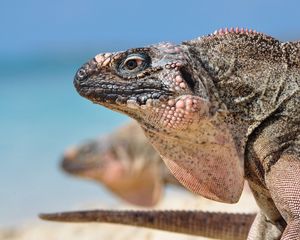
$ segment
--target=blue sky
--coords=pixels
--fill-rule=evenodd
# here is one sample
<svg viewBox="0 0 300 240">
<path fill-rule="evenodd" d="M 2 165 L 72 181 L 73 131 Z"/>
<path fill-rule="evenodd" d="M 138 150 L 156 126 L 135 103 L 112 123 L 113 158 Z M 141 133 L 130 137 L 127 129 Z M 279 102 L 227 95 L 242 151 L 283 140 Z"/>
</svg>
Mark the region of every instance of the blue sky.
<svg viewBox="0 0 300 240">
<path fill-rule="evenodd" d="M 171 41 L 176 42 L 189 39 L 212 32 L 217 28 L 229 26 L 237 26 L 253 28 L 283 39 L 295 39 L 300 37 L 299 10 L 300 4 L 298 0 L 285 1 L 281 0 L 229 0 L 225 1 L 219 0 L 200 1 L 195 0 L 175 1 L 164 1 L 160 0 L 148 1 L 137 0 L 117 1 L 84 0 L 86 1 L 69 0 L 51 1 L 39 0 L 13 1 L 2 1 L 0 8 L 0 24 L 1 28 L 0 49 L 0 54 L 6 56 L 47 53 L 52 52 L 56 53 L 67 52 L 94 51 L 94 49 L 130 47 L 139 44 L 147 44 L 162 41 Z"/>
</svg>

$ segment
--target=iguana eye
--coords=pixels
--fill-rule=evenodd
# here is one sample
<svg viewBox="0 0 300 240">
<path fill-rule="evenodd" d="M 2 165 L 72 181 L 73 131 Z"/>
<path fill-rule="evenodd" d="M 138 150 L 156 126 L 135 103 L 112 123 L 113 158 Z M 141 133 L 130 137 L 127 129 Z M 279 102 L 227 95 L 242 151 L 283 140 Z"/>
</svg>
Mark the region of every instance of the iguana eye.
<svg viewBox="0 0 300 240">
<path fill-rule="evenodd" d="M 118 63 L 116 67 L 117 73 L 123 77 L 135 77 L 136 74 L 143 71 L 150 66 L 151 62 L 150 57 L 145 53 L 131 53 L 133 54 L 129 54 L 123 59 Z"/>
<path fill-rule="evenodd" d="M 135 59 L 131 59 L 129 60 L 125 63 L 125 67 L 126 66 L 128 70 L 132 70 L 136 68 L 140 63 L 136 60 Z"/>
<path fill-rule="evenodd" d="M 128 69 L 126 70 L 133 70 L 139 67 L 140 66 L 142 66 L 145 61 L 145 59 L 141 56 L 134 55 L 132 56 L 127 57 L 125 61 L 124 62 L 124 67 Z"/>
</svg>

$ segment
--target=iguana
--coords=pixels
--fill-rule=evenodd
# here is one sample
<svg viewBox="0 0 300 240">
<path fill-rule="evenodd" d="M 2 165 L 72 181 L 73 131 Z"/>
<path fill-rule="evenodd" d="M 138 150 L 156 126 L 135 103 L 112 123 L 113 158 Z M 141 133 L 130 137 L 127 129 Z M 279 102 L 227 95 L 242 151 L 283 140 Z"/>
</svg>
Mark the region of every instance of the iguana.
<svg viewBox="0 0 300 240">
<path fill-rule="evenodd" d="M 123 52 L 100 54 L 81 67 L 76 75 L 74 83 L 78 93 L 96 103 L 125 114 L 137 120 L 144 130 L 146 135 L 176 178 L 186 187 L 193 192 L 217 201 L 232 203 L 238 201 L 243 187 L 244 179 L 246 179 L 261 210 L 257 215 L 251 228 L 248 239 L 300 239 L 300 93 L 299 89 L 300 73 L 300 42 L 282 42 L 268 35 L 245 29 L 219 29 L 213 34 L 179 44 L 163 43 L 142 48 L 136 48 Z M 60 215 L 43 215 L 49 219 L 54 219 Z"/>
<path fill-rule="evenodd" d="M 152 206 L 157 203 L 161 196 L 163 188 L 166 184 L 174 184 L 180 187 L 183 187 L 174 177 L 166 167 L 159 155 L 148 141 L 140 127 L 136 123 L 132 122 L 123 126 L 112 133 L 106 136 L 87 141 L 77 146 L 68 148 L 63 155 L 61 166 L 63 170 L 70 174 L 81 177 L 94 180 L 104 185 L 111 191 L 124 200 L 133 204 L 143 206 Z"/>
</svg>

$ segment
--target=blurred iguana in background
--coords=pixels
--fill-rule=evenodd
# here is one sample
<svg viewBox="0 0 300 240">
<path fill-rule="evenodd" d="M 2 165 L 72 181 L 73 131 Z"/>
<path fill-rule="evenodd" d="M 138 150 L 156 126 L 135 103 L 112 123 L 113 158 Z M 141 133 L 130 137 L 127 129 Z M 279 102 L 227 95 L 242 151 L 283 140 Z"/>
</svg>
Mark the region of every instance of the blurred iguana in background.
<svg viewBox="0 0 300 240">
<path fill-rule="evenodd" d="M 73 175 L 84 178 L 94 180 L 102 184 L 111 191 L 124 200 L 132 204 L 143 206 L 152 206 L 157 203 L 160 198 L 166 184 L 174 184 L 180 187 L 183 187 L 169 171 L 161 159 L 159 155 L 148 141 L 143 132 L 137 123 L 133 122 L 120 128 L 107 136 L 88 141 L 80 145 L 72 147 L 66 150 L 61 165 L 63 170 Z"/>
</svg>

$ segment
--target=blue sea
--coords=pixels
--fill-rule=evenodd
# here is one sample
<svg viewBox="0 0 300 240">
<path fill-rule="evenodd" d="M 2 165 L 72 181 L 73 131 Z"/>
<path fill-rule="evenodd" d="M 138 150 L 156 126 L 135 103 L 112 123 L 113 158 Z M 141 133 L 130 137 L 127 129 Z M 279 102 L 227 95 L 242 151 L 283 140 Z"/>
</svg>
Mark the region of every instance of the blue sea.
<svg viewBox="0 0 300 240">
<path fill-rule="evenodd" d="M 127 117 L 94 104 L 79 96 L 75 90 L 72 81 L 77 68 L 83 63 L 88 60 L 90 56 L 73 56 L 49 54 L 44 54 L 20 58 L 6 58 L 0 59 L 0 187 L 0 227 L 17 225 L 25 221 L 37 219 L 37 213 L 61 210 L 67 210 L 81 203 L 101 201 L 116 201 L 103 187 L 94 183 L 70 177 L 64 174 L 59 168 L 59 164 L 63 151 L 71 145 L 78 144 L 84 140 L 108 133 L 124 122 L 128 121 Z"/>
</svg>

